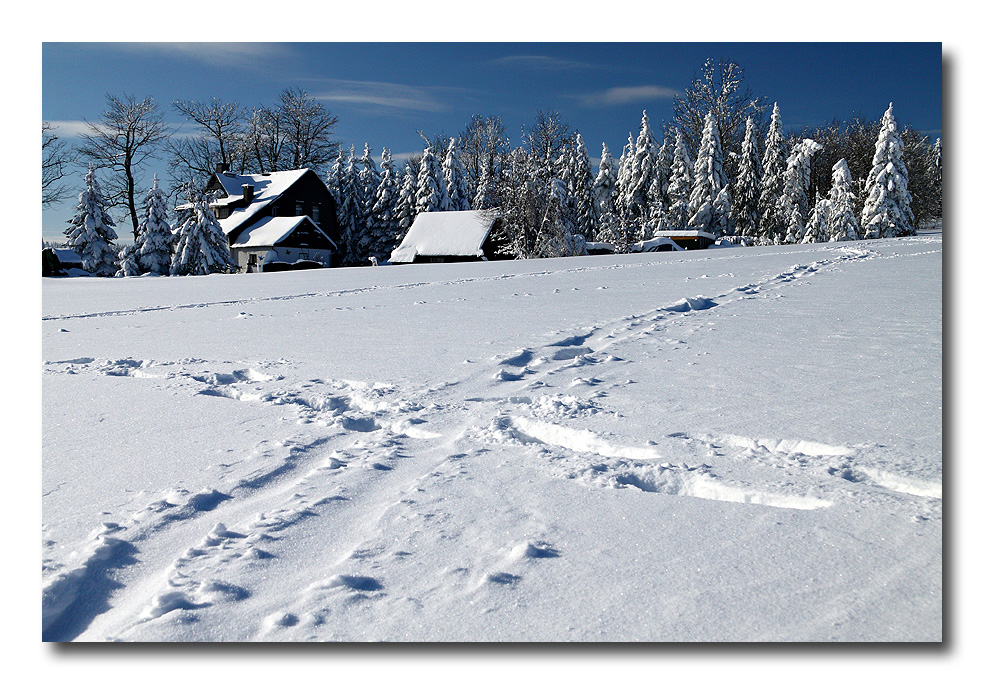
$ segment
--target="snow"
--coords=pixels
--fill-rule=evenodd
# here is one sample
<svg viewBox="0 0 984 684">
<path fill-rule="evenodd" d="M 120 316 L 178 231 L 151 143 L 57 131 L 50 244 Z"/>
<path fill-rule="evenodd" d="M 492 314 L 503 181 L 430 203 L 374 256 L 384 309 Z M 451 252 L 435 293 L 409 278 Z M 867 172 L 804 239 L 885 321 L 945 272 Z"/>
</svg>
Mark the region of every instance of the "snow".
<svg viewBox="0 0 984 684">
<path fill-rule="evenodd" d="M 389 268 L 329 269 L 271 274 L 129 279 L 44 279 L 42 286 L 42 608 L 45 640 L 103 641 L 940 641 L 943 629 L 942 234 L 889 240 Z"/>
<path fill-rule="evenodd" d="M 297 217 L 264 217 L 238 235 L 237 239 L 232 243 L 232 247 L 265 247 L 274 246 L 291 234 L 302 222 L 311 220 L 306 216 Z"/>
<path fill-rule="evenodd" d="M 494 211 L 473 210 L 475 211 L 460 211 L 426 212 L 418 214 L 402 242 L 392 253 L 390 261 L 394 263 L 410 263 L 418 256 L 456 256 L 479 257 L 484 256 L 482 246 L 497 215 Z"/>
</svg>

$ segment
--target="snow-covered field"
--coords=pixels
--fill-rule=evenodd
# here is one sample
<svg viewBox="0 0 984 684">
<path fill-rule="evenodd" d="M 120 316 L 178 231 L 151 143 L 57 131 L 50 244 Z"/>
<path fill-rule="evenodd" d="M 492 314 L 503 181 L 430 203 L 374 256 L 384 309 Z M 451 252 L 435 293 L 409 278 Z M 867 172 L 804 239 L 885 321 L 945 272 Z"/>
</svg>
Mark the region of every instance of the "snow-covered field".
<svg viewBox="0 0 984 684">
<path fill-rule="evenodd" d="M 305 641 L 940 641 L 943 633 L 942 296 L 943 237 L 939 232 L 896 240 L 511 262 L 409 266 L 183 278 L 44 279 L 42 297 L 42 479 L 43 639 L 58 641 Z"/>
</svg>

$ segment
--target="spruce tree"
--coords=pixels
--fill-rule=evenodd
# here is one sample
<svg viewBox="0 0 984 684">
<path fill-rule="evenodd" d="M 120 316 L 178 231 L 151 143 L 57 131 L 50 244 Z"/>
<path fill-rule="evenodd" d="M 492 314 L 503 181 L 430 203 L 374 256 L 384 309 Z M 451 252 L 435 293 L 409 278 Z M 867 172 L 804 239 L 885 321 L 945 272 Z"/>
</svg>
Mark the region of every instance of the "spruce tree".
<svg viewBox="0 0 984 684">
<path fill-rule="evenodd" d="M 827 199 L 818 198 L 807 222 L 802 240 L 803 244 L 827 242 L 831 240 L 830 231 L 830 226 L 831 202 Z"/>
<path fill-rule="evenodd" d="M 448 196 L 449 210 L 456 211 L 467 211 L 471 209 L 469 198 L 469 191 L 467 181 L 467 174 L 459 158 L 455 138 L 450 138 L 448 146 L 442 166 L 442 170 L 447 189 Z"/>
<path fill-rule="evenodd" d="M 446 211 L 450 209 L 450 201 L 442 168 L 438 163 L 430 147 L 427 147 L 420 163 L 420 170 L 417 177 L 416 192 L 416 204 L 415 209 L 417 213 L 436 211 Z"/>
<path fill-rule="evenodd" d="M 591 170 L 591 164 L 581 133 L 576 133 L 574 146 L 567 158 L 567 168 L 564 174 L 568 185 L 567 190 L 567 198 L 576 233 L 583 235 L 586 240 L 593 240 L 597 230 L 598 214 L 593 195 L 593 180 Z"/>
<path fill-rule="evenodd" d="M 76 212 L 64 233 L 68 237 L 65 246 L 79 255 L 84 270 L 96 276 L 113 276 L 117 271 L 118 252 L 115 243 L 117 235 L 114 229 L 115 224 L 107 212 L 99 185 L 95 175 L 95 166 L 91 163 L 84 180 L 86 189 L 79 195 Z"/>
<path fill-rule="evenodd" d="M 681 132 L 677 130 L 670 185 L 668 192 L 668 207 L 666 220 L 668 229 L 681 229 L 686 226 L 689 215 L 689 200 L 692 189 L 692 168 L 689 155 L 684 138 Z"/>
<path fill-rule="evenodd" d="M 404 170 L 396 207 L 395 226 L 397 245 L 405 237 L 417 214 L 416 209 L 416 175 L 408 164 Z"/>
<path fill-rule="evenodd" d="M 171 251 L 174 241 L 171 227 L 167 219 L 167 208 L 165 195 L 160 189 L 155 174 L 152 188 L 148 192 L 144 202 L 143 218 L 139 226 L 135 257 L 140 272 L 163 276 L 169 274 L 172 255 Z"/>
<path fill-rule="evenodd" d="M 374 161 L 371 156 L 371 147 L 366 142 L 363 154 L 358 161 L 358 176 L 359 190 L 363 203 L 361 212 L 367 222 L 375 203 L 377 190 L 381 177 Z"/>
<path fill-rule="evenodd" d="M 734 188 L 731 216 L 736 236 L 751 238 L 758 235 L 759 225 L 759 204 L 762 167 L 758 151 L 758 134 L 752 117 L 750 115 L 746 121 L 742 152 Z"/>
<path fill-rule="evenodd" d="M 387 148 L 383 148 L 382 152 L 380 181 L 377 186 L 372 207 L 368 219 L 368 227 L 371 255 L 380 260 L 385 260 L 395 247 L 397 202 L 399 197 L 399 190 L 398 181 L 390 152 Z"/>
<path fill-rule="evenodd" d="M 655 177 L 658 152 L 655 139 L 651 129 L 646 111 L 644 110 L 639 134 L 636 140 L 630 170 L 625 187 L 625 192 L 622 198 L 622 210 L 626 217 L 632 220 L 645 220 L 648 216 L 648 199 L 650 188 Z"/>
<path fill-rule="evenodd" d="M 624 147 L 618 164 L 616 178 L 615 190 L 613 199 L 615 208 L 620 214 L 624 214 L 624 209 L 630 190 L 631 182 L 633 175 L 633 166 L 635 158 L 635 143 L 631 132 L 628 136 L 628 142 Z"/>
<path fill-rule="evenodd" d="M 492 209 L 498 206 L 498 201 L 495 178 L 488 160 L 484 160 L 481 165 L 476 191 L 472 208 L 479 210 L 485 210 Z"/>
<path fill-rule="evenodd" d="M 805 222 L 809 215 L 809 198 L 808 194 L 811 174 L 810 157 L 823 148 L 820 144 L 811 139 L 805 139 L 794 146 L 787 161 L 787 168 L 784 177 L 784 189 L 779 201 L 779 212 L 784 230 L 783 243 L 794 244 L 801 242 L 805 234 Z"/>
<path fill-rule="evenodd" d="M 118 269 L 115 275 L 118 277 L 132 277 L 141 275 L 141 271 L 136 258 L 136 243 L 123 245 L 119 248 L 117 264 Z"/>
<path fill-rule="evenodd" d="M 701 146 L 694 167 L 694 178 L 690 201 L 691 212 L 688 227 L 717 235 L 723 219 L 719 214 L 724 205 L 717 201 L 721 192 L 728 184 L 723 168 L 724 154 L 718 134 L 715 116 L 709 112 L 706 116 Z"/>
<path fill-rule="evenodd" d="M 189 198 L 192 205 L 182 223 L 177 230 L 177 242 L 170 270 L 170 275 L 206 275 L 212 273 L 230 273 L 239 270 L 231 257 L 228 240 L 209 205 L 211 198 L 191 187 L 189 191 Z"/>
<path fill-rule="evenodd" d="M 828 228 L 830 241 L 846 241 L 859 239 L 859 226 L 853 208 L 856 200 L 853 190 L 853 182 L 846 159 L 841 159 L 832 169 L 832 185 L 828 196 L 829 204 Z"/>
<path fill-rule="evenodd" d="M 779 201 L 784 188 L 784 178 L 788 153 L 788 144 L 783 134 L 782 125 L 778 104 L 776 103 L 773 109 L 770 126 L 766 137 L 760 198 L 759 199 L 759 241 L 765 243 L 776 243 L 785 233 L 785 227 L 779 213 Z"/>
<path fill-rule="evenodd" d="M 908 171 L 903 160 L 903 142 L 894 117 L 892 103 L 883 115 L 871 170 L 868 175 L 865 187 L 866 198 L 861 219 L 861 226 L 865 239 L 890 238 L 915 234 L 912 211 L 910 207 L 911 199 L 908 189 Z"/>
<path fill-rule="evenodd" d="M 342 263 L 347 266 L 365 265 L 368 255 L 367 250 L 369 242 L 365 229 L 365 220 L 364 209 L 366 202 L 363 192 L 363 186 L 360 178 L 359 159 L 354 157 L 354 146 L 350 151 L 347 163 L 339 182 L 342 199 L 338 209 L 338 219 L 341 241 Z"/>
</svg>

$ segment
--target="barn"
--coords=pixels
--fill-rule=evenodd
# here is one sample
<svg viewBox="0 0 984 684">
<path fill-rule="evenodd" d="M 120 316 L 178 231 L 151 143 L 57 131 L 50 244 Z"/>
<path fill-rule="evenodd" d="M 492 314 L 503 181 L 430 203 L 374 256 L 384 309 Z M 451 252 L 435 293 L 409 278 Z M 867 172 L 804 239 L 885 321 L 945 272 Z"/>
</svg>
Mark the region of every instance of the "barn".
<svg viewBox="0 0 984 684">
<path fill-rule="evenodd" d="M 390 264 L 457 262 L 489 260 L 507 258 L 495 242 L 494 235 L 501 219 L 497 212 L 485 210 L 464 211 L 425 212 L 418 215 L 400 244 L 391 254 Z"/>
<path fill-rule="evenodd" d="M 653 238 L 668 238 L 681 247 L 685 249 L 705 249 L 714 244 L 716 239 L 714 235 L 700 230 L 664 230 L 653 232 Z"/>
</svg>

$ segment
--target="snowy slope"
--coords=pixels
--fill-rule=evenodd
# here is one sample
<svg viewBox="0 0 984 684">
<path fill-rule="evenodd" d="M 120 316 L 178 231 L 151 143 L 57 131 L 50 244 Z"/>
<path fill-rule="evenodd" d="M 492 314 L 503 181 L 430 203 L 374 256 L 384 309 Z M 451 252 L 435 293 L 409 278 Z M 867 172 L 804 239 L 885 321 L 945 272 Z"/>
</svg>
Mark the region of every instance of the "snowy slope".
<svg viewBox="0 0 984 684">
<path fill-rule="evenodd" d="M 942 235 L 893 240 L 511 262 L 429 265 L 203 277 L 45 280 L 43 287 L 43 635 L 45 640 L 746 641 L 934 641 L 942 639 Z"/>
</svg>

